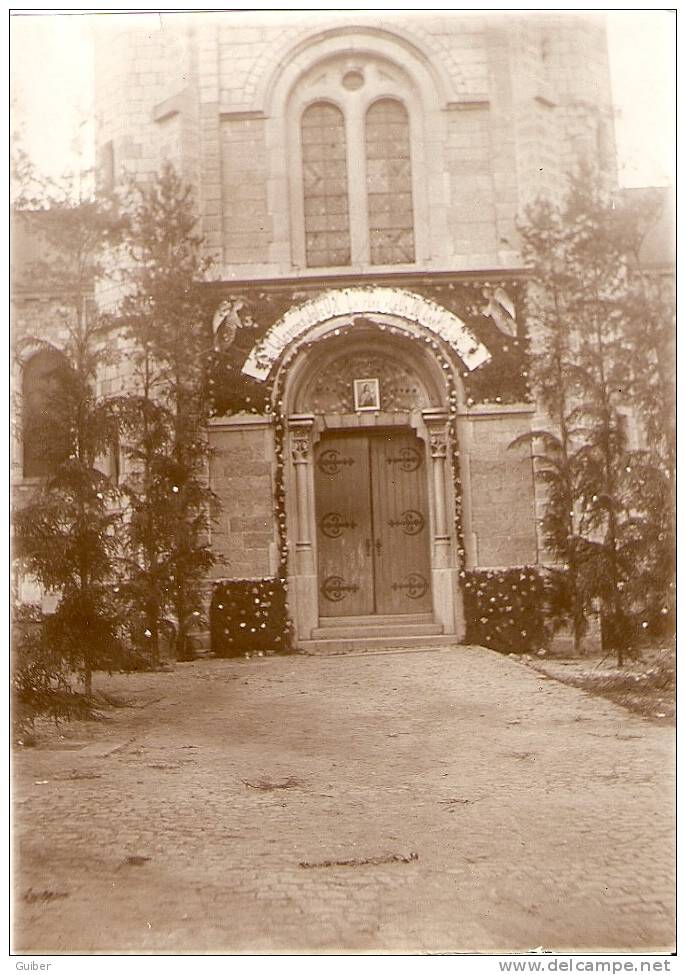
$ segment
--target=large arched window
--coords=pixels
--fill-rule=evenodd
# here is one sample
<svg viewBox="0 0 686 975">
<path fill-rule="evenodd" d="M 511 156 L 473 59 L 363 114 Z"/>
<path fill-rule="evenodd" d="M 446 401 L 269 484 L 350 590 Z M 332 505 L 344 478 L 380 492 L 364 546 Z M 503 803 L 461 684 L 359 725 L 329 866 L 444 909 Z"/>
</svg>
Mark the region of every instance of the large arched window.
<svg viewBox="0 0 686 975">
<path fill-rule="evenodd" d="M 365 131 L 367 206 L 369 232 L 370 264 L 411 263 L 415 260 L 411 162 L 408 116 L 404 105 L 396 99 L 385 98 L 374 102 L 366 112 Z"/>
<path fill-rule="evenodd" d="M 310 267 L 349 265 L 351 258 L 345 125 L 343 114 L 337 106 L 327 102 L 318 102 L 306 108 L 301 121 L 306 264 Z"/>
<path fill-rule="evenodd" d="M 66 422 L 65 397 L 69 374 L 68 363 L 63 354 L 54 349 L 44 349 L 35 353 L 24 365 L 22 380 L 22 436 L 23 476 L 27 478 L 48 476 L 53 473 L 62 462 L 68 458 L 71 448 L 70 432 Z"/>
<path fill-rule="evenodd" d="M 369 54 L 339 54 L 319 64 L 303 75 L 289 97 L 288 118 L 293 135 L 291 193 L 294 264 L 312 268 L 411 265 L 426 248 L 418 237 L 426 211 L 426 193 L 422 183 L 423 119 L 420 98 L 403 68 Z"/>
<path fill-rule="evenodd" d="M 383 98 L 370 104 L 363 118 L 354 103 L 346 116 L 338 106 L 326 101 L 315 102 L 304 110 L 301 122 L 302 178 L 306 266 L 311 267 L 338 267 L 360 262 L 381 265 L 414 263 L 415 257 L 410 135 L 407 110 L 401 101 L 394 98 Z M 351 236 L 351 211 L 358 223 Z M 355 73 L 349 72 L 343 79 L 343 84 Z M 348 157 L 353 178 L 348 178 Z M 351 136 L 347 146 L 346 128 Z M 365 81 L 359 72 L 360 85 Z"/>
</svg>

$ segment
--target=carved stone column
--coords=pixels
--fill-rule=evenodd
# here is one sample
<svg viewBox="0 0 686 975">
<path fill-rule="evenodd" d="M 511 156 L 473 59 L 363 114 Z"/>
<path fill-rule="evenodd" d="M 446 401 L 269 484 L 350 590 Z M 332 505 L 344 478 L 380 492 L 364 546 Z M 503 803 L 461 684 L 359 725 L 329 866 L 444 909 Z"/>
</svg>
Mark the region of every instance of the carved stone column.
<svg viewBox="0 0 686 975">
<path fill-rule="evenodd" d="M 312 629 L 318 624 L 318 595 L 312 529 L 314 523 L 313 468 L 313 450 L 312 437 L 314 417 L 310 415 L 298 415 L 289 417 L 289 439 L 291 470 L 288 482 L 290 492 L 295 492 L 295 498 L 291 497 L 289 506 L 294 523 L 291 539 L 294 557 L 289 572 L 291 609 L 298 642 L 309 639 Z"/>
<path fill-rule="evenodd" d="M 448 435 L 447 414 L 442 411 L 424 411 L 424 417 L 428 432 L 432 469 L 432 479 L 434 503 L 434 542 L 442 546 L 450 543 L 450 532 L 447 512 L 446 491 L 446 466 L 449 440 Z"/>
<path fill-rule="evenodd" d="M 445 634 L 455 634 L 458 638 L 462 638 L 463 625 L 457 603 L 458 595 L 458 582 L 455 551 L 452 542 L 451 520 L 452 514 L 448 505 L 453 493 L 448 491 L 448 475 L 451 469 L 449 463 L 449 450 L 448 413 L 442 410 L 425 410 L 423 414 L 428 436 L 429 451 L 431 459 L 431 476 L 430 487 L 432 492 L 434 524 L 432 552 L 432 585 L 435 619 L 443 625 Z"/>
<path fill-rule="evenodd" d="M 295 549 L 297 556 L 299 569 L 310 569 L 312 560 L 312 543 L 310 527 L 311 499 L 310 483 L 311 479 L 312 449 L 312 436 L 313 417 L 295 417 L 289 420 L 291 456 L 294 472 L 294 484 L 296 495 L 297 522 L 295 536 Z"/>
<path fill-rule="evenodd" d="M 441 428 L 430 431 L 430 449 L 432 461 L 432 467 L 434 490 L 435 516 L 435 541 L 442 543 L 448 542 L 449 538 L 446 509 L 445 484 L 445 470 L 448 448 L 448 438 L 445 426 Z"/>
</svg>

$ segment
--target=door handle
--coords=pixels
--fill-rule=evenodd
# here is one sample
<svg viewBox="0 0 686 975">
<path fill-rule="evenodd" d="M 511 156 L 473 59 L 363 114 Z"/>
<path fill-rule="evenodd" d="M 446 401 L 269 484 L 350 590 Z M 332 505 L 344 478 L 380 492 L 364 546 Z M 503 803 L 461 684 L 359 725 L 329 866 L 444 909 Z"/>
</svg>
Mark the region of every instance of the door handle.
<svg viewBox="0 0 686 975">
<path fill-rule="evenodd" d="M 380 539 L 377 539 L 375 543 L 375 547 L 377 555 L 380 555 L 381 553 L 382 544 Z"/>
<path fill-rule="evenodd" d="M 365 553 L 367 557 L 370 557 L 372 553 L 372 546 L 371 541 L 368 537 L 365 541 Z"/>
</svg>

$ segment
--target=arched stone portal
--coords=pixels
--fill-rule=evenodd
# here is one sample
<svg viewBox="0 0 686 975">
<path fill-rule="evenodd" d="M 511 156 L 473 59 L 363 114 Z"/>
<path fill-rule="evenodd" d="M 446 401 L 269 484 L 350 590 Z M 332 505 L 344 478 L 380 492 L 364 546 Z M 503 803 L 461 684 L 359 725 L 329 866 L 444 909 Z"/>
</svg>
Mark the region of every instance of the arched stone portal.
<svg viewBox="0 0 686 975">
<path fill-rule="evenodd" d="M 447 382 L 443 368 L 428 346 L 398 332 L 398 318 L 377 316 L 330 328 L 323 324 L 309 333 L 299 349 L 293 349 L 275 384 L 288 425 L 285 479 L 289 559 L 289 601 L 298 646 L 315 648 L 328 637 L 391 644 L 420 642 L 430 636 L 432 641 L 457 643 L 465 631 L 458 583 L 457 542 L 455 532 Z M 370 380 L 374 390 L 378 385 L 378 401 L 365 407 L 354 399 L 354 380 Z"/>
<path fill-rule="evenodd" d="M 308 337 L 319 337 L 335 329 L 340 323 L 348 324 L 360 315 L 385 327 L 385 323 L 395 323 L 400 330 L 411 335 L 428 333 L 443 342 L 457 355 L 468 370 L 474 370 L 490 359 L 490 353 L 460 318 L 439 304 L 412 292 L 397 288 L 381 287 L 351 288 L 326 292 L 289 310 L 266 334 L 252 350 L 243 367 L 244 374 L 261 382 L 267 379 L 276 364 L 288 348 L 296 347 Z"/>
</svg>

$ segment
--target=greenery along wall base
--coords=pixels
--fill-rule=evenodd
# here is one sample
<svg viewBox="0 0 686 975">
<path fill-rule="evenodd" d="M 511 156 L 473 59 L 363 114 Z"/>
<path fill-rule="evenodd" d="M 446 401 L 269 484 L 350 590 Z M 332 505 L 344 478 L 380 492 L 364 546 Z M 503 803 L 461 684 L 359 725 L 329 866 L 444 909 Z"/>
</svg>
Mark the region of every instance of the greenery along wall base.
<svg viewBox="0 0 686 975">
<path fill-rule="evenodd" d="M 556 615 L 551 604 L 559 598 L 554 581 L 536 566 L 527 566 L 508 569 L 463 571 L 461 575 L 466 621 L 465 642 L 488 647 L 504 653 L 535 653 L 549 642 L 553 629 L 551 621 Z M 215 584 L 210 611 L 211 648 L 218 657 L 242 656 L 247 653 L 289 651 L 292 645 L 292 627 L 287 613 L 286 584 L 278 578 L 225 580 Z"/>
<path fill-rule="evenodd" d="M 230 657 L 259 652 L 284 652 L 291 648 L 291 625 L 287 615 L 285 583 L 276 578 L 260 579 L 227 580 L 216 583 L 213 592 L 210 613 L 211 650 L 219 657 Z"/>
<path fill-rule="evenodd" d="M 461 575 L 466 623 L 466 643 L 490 647 L 501 652 L 518 654 L 533 653 L 544 647 L 550 638 L 545 622 L 549 615 L 549 592 L 545 577 L 534 565 L 507 569 L 463 571 Z"/>
</svg>

